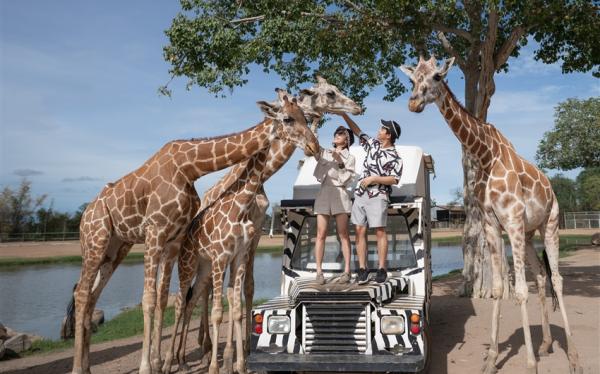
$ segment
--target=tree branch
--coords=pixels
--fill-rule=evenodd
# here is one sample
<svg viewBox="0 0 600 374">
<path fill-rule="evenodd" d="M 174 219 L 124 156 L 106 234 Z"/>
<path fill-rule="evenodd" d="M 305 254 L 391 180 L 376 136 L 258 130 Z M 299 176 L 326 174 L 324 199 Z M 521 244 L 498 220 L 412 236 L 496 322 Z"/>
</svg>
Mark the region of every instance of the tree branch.
<svg viewBox="0 0 600 374">
<path fill-rule="evenodd" d="M 437 38 L 441 41 L 442 45 L 443 46 L 447 53 L 454 57 L 457 64 L 462 68 L 466 67 L 464 59 L 461 57 L 451 45 L 447 38 L 445 37 L 444 33 L 440 31 L 440 32 L 437 33 Z"/>
<path fill-rule="evenodd" d="M 471 43 L 475 42 L 475 38 L 466 30 L 449 27 L 446 26 L 441 24 L 433 24 L 432 28 L 435 30 L 442 32 L 448 33 L 452 33 L 463 38 Z"/>
<path fill-rule="evenodd" d="M 517 43 L 523 36 L 528 29 L 522 26 L 517 26 L 511 33 L 509 37 L 505 41 L 499 50 L 495 57 L 494 66 L 495 64 L 495 70 L 498 70 L 508 59 L 515 47 Z"/>
<path fill-rule="evenodd" d="M 233 24 L 237 24 L 250 23 L 263 20 L 265 17 L 265 15 L 260 15 L 258 16 L 250 17 L 246 18 L 230 20 L 229 22 Z"/>
</svg>

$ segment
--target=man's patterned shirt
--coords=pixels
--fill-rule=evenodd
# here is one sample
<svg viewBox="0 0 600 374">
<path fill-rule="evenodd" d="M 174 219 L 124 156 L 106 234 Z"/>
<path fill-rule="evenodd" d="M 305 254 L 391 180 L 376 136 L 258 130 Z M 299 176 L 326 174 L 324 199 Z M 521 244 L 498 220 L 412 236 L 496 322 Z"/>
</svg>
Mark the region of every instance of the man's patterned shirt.
<svg viewBox="0 0 600 374">
<path fill-rule="evenodd" d="M 362 196 L 366 192 L 369 197 L 375 197 L 381 194 L 385 194 L 389 197 L 392 190 L 391 185 L 374 184 L 365 189 L 360 185 L 360 181 L 365 178 L 371 176 L 392 176 L 396 178 L 396 185 L 399 181 L 402 173 L 403 163 L 394 146 L 386 148 L 382 148 L 380 142 L 376 139 L 374 139 L 363 133 L 359 135 L 360 143 L 367 153 L 363 163 L 363 172 L 354 191 L 355 195 Z"/>
</svg>

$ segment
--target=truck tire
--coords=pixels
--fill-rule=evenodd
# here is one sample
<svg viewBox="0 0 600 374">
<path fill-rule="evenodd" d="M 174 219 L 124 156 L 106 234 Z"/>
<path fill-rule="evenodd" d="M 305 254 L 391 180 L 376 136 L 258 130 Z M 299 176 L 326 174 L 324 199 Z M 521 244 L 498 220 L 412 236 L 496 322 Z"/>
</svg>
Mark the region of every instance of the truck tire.
<svg viewBox="0 0 600 374">
<path fill-rule="evenodd" d="M 419 374 L 428 374 L 430 365 L 431 363 L 431 342 L 429 330 L 428 326 L 424 326 L 423 332 L 424 344 L 426 348 L 426 352 L 425 363 L 423 370 L 420 371 Z"/>
</svg>

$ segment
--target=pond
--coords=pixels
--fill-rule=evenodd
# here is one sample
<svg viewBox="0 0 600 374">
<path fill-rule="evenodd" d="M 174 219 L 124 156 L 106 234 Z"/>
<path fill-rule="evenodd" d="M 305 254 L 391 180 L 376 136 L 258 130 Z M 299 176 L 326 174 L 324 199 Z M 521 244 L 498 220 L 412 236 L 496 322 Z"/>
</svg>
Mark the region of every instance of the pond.
<svg viewBox="0 0 600 374">
<path fill-rule="evenodd" d="M 59 337 L 60 325 L 70 298 L 72 287 L 78 279 L 80 271 L 80 264 L 41 265 L 19 267 L 12 269 L 0 270 L 0 322 L 10 328 L 54 339 Z M 111 319 L 124 308 L 134 306 L 141 302 L 143 283 L 143 263 L 122 264 L 117 270 L 102 294 L 96 307 L 104 311 L 106 319 Z M 269 298 L 279 294 L 281 254 L 258 254 L 255 260 L 255 299 Z M 462 268 L 462 251 L 459 244 L 434 243 L 432 249 L 432 270 L 434 276 L 447 273 L 452 270 Z M 175 270 L 170 287 L 171 292 L 176 292 L 178 287 L 176 271 Z"/>
</svg>

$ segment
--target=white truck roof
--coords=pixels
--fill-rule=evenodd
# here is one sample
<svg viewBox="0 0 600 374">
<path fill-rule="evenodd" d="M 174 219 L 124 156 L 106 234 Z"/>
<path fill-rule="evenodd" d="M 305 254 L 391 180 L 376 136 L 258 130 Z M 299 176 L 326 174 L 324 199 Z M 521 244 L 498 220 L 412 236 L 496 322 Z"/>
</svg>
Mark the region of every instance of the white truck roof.
<svg viewBox="0 0 600 374">
<path fill-rule="evenodd" d="M 425 178 L 428 178 L 427 172 L 434 172 L 433 160 L 430 155 L 424 153 L 420 147 L 414 146 L 405 146 L 395 145 L 396 149 L 403 162 L 403 171 L 399 184 L 392 187 L 392 197 L 407 197 L 426 196 L 426 191 Z M 304 162 L 301 166 L 293 188 L 293 199 L 315 199 L 321 185 L 313 175 L 313 173 L 317 163 L 315 157 L 305 157 Z M 366 153 L 361 146 L 351 146 L 350 153 L 356 158 L 356 177 L 350 185 L 350 190 L 353 190 L 359 177 L 363 171 L 363 163 Z"/>
</svg>

